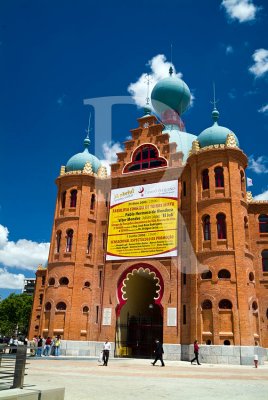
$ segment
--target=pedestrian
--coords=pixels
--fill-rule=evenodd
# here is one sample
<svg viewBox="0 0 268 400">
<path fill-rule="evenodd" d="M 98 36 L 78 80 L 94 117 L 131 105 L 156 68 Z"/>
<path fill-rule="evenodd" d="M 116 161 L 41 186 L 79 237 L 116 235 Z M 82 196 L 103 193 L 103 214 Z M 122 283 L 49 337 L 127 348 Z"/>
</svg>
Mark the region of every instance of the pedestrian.
<svg viewBox="0 0 268 400">
<path fill-rule="evenodd" d="M 9 341 L 10 350 L 9 351 L 10 355 L 12 352 L 12 354 L 17 352 L 18 340 L 15 336 L 12 336 Z"/>
<path fill-rule="evenodd" d="M 155 356 L 155 360 L 150 363 L 154 366 L 157 361 L 160 360 L 161 362 L 161 366 L 164 367 L 165 365 L 163 361 L 163 356 L 164 352 L 162 344 L 157 338 L 155 341 L 155 351 L 154 349 Z"/>
<path fill-rule="evenodd" d="M 256 353 L 254 356 L 254 362 L 255 368 L 258 368 L 258 356 Z"/>
<path fill-rule="evenodd" d="M 106 340 L 103 346 L 103 366 L 107 366 L 108 364 L 109 357 L 109 353 L 111 350 L 111 343 L 109 342 L 109 338 L 106 338 Z"/>
<path fill-rule="evenodd" d="M 54 342 L 55 352 L 55 356 L 59 356 L 60 354 L 61 337 L 59 334 L 56 338 L 56 340 Z"/>
<path fill-rule="evenodd" d="M 191 360 L 191 364 L 196 360 L 198 365 L 201 365 L 199 361 L 199 347 L 198 342 L 196 339 L 194 342 L 194 351 L 195 357 Z"/>
<path fill-rule="evenodd" d="M 51 345 L 52 341 L 50 337 L 48 337 L 45 342 L 44 351 L 44 356 L 48 356 L 50 355 Z"/>
<path fill-rule="evenodd" d="M 41 336 L 39 334 L 37 345 L 37 351 L 36 355 L 39 357 L 43 356 L 42 355 L 43 344 L 43 340 Z"/>
</svg>

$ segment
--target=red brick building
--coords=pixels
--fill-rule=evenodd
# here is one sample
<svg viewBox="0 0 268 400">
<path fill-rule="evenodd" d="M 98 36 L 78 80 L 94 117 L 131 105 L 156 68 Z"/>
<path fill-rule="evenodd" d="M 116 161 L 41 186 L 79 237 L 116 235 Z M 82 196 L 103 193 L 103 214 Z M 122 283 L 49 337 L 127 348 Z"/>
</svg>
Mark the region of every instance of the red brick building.
<svg viewBox="0 0 268 400">
<path fill-rule="evenodd" d="M 252 362 L 253 354 L 258 353 L 262 362 L 268 342 L 268 201 L 254 201 L 246 189 L 246 177 L 247 157 L 240 148 L 238 140 L 234 133 L 218 124 L 219 112 L 214 108 L 212 115 L 214 124 L 197 137 L 186 132 L 180 117 L 190 102 L 190 93 L 186 84 L 175 76 L 171 75 L 159 82 L 152 91 L 152 104 L 161 117 L 161 122 L 145 108 L 145 115 L 138 120 L 138 127 L 131 131 L 132 138 L 124 143 L 125 149 L 111 167 L 110 178 L 98 159 L 87 151 L 91 141 L 85 138 L 85 151 L 72 157 L 61 171 L 56 181 L 58 192 L 47 268 L 38 267 L 33 308 L 29 335 L 55 336 L 59 334 L 64 339 L 61 351 L 65 354 L 96 354 L 107 335 L 114 344 L 115 355 L 138 357 L 151 357 L 153 340 L 157 337 L 164 343 L 166 358 L 187 360 L 190 356 L 192 343 L 196 338 L 202 345 L 203 361 L 246 364 Z M 157 195 L 144 200 L 141 218 L 138 211 L 129 214 L 132 199 L 127 201 L 128 208 L 120 209 L 121 221 L 114 223 L 111 204 L 113 196 L 130 196 L 136 189 L 142 198 L 142 191 L 157 191 Z M 152 211 L 153 204 L 170 183 L 177 194 L 167 203 L 156 203 L 156 209 Z M 174 209 L 164 208 L 156 218 L 157 208 L 167 204 Z M 118 255 L 108 250 L 112 243 L 116 243 Z M 150 227 L 156 223 L 160 227 L 157 233 Z M 160 244 L 167 247 L 166 251 L 158 251 Z M 131 225 L 134 231 L 129 234 Z M 150 210 L 147 215 L 144 208 Z"/>
</svg>

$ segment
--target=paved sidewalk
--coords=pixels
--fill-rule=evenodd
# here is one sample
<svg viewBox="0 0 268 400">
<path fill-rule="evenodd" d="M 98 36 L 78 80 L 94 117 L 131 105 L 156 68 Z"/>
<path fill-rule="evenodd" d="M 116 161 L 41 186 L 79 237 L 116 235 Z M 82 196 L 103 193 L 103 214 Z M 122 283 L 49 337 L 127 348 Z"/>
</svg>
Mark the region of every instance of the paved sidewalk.
<svg viewBox="0 0 268 400">
<path fill-rule="evenodd" d="M 205 364 L 200 366 L 192 365 L 188 362 L 174 361 L 166 361 L 166 367 L 154 366 L 150 364 L 151 360 L 131 359 L 110 359 L 107 367 L 98 365 L 97 360 L 92 358 L 84 359 L 74 358 L 76 359 L 51 357 L 38 359 L 30 357 L 25 383 L 26 387 L 36 386 L 40 388 L 65 387 L 65 400 L 128 400 L 132 399 L 139 400 L 163 399 L 176 400 L 183 398 L 189 400 L 195 399 L 202 400 L 214 399 L 219 400 L 240 400 L 268 400 L 268 363 L 256 369 L 251 366 L 217 365 Z"/>
</svg>

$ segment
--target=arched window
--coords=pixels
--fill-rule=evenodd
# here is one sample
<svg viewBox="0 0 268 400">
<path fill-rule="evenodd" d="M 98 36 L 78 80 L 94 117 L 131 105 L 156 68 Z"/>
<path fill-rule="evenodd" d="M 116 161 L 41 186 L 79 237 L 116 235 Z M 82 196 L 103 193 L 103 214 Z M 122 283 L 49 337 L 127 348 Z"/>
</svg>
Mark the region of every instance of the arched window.
<svg viewBox="0 0 268 400">
<path fill-rule="evenodd" d="M 254 281 L 255 277 L 254 278 L 254 274 L 255 273 L 251 272 L 249 274 L 249 281 L 252 282 Z"/>
<path fill-rule="evenodd" d="M 88 255 L 90 253 L 92 245 L 92 234 L 90 233 L 88 234 L 87 247 L 87 251 L 86 251 Z"/>
<path fill-rule="evenodd" d="M 252 308 L 255 312 L 258 308 L 258 305 L 256 301 L 253 301 L 252 306 Z"/>
<path fill-rule="evenodd" d="M 45 305 L 45 311 L 50 311 L 51 309 L 51 303 L 49 302 L 48 301 Z"/>
<path fill-rule="evenodd" d="M 84 287 L 90 288 L 88 287 L 90 287 L 90 283 L 91 282 L 87 281 L 84 283 Z"/>
<path fill-rule="evenodd" d="M 268 215 L 264 214 L 263 214 L 261 215 L 260 215 L 258 219 L 259 219 L 259 232 L 262 233 L 268 233 Z"/>
<path fill-rule="evenodd" d="M 261 254 L 262 258 L 262 264 L 263 272 L 268 272 L 268 250 L 263 250 Z"/>
<path fill-rule="evenodd" d="M 216 217 L 217 221 L 217 229 L 218 239 L 226 239 L 226 216 L 222 213 L 218 213 Z"/>
<path fill-rule="evenodd" d="M 224 187 L 224 179 L 223 168 L 221 167 L 217 167 L 214 169 L 215 175 L 215 185 L 216 189 L 218 187 Z"/>
<path fill-rule="evenodd" d="M 63 302 L 59 302 L 58 304 L 57 302 L 56 309 L 59 311 L 65 311 L 66 309 L 66 304 Z"/>
<path fill-rule="evenodd" d="M 208 169 L 206 169 L 202 171 L 202 186 L 203 190 L 209 189 L 209 173 Z"/>
<path fill-rule="evenodd" d="M 204 240 L 211 240 L 211 233 L 210 220 L 210 216 L 206 215 L 203 218 L 203 234 Z"/>
<path fill-rule="evenodd" d="M 268 320 L 268 309 L 267 307 L 266 313 L 266 317 Z"/>
<path fill-rule="evenodd" d="M 201 277 L 202 280 L 208 279 L 212 279 L 212 272 L 209 270 L 202 272 Z"/>
<path fill-rule="evenodd" d="M 59 253 L 60 252 L 61 238 L 62 232 L 60 231 L 59 230 L 56 234 L 56 253 Z"/>
<path fill-rule="evenodd" d="M 218 278 L 221 279 L 230 279 L 231 277 L 231 275 L 229 271 L 225 269 L 223 269 L 219 271 L 218 274 Z"/>
<path fill-rule="evenodd" d="M 66 191 L 64 191 L 63 193 L 62 191 L 61 198 L 61 206 L 64 210 L 65 207 L 66 199 Z"/>
<path fill-rule="evenodd" d="M 222 344 L 226 345 L 230 345 L 230 343 L 231 345 L 230 340 L 227 339 L 223 341 L 225 342 Z"/>
<path fill-rule="evenodd" d="M 52 278 L 50 278 L 48 282 L 48 286 L 54 286 L 55 284 L 55 280 L 52 276 Z"/>
<path fill-rule="evenodd" d="M 222 309 L 232 309 L 232 304 L 230 300 L 224 299 L 220 301 L 219 304 L 219 308 Z"/>
<path fill-rule="evenodd" d="M 67 286 L 69 283 L 69 279 L 66 277 L 61 277 L 59 281 L 59 284 L 63 286 Z"/>
<path fill-rule="evenodd" d="M 132 161 L 125 166 L 123 172 L 125 173 L 137 171 L 162 167 L 167 167 L 167 162 L 164 158 L 159 156 L 159 152 L 156 146 L 145 144 L 147 145 L 142 145 L 137 148 L 133 154 Z"/>
<path fill-rule="evenodd" d="M 95 194 L 92 194 L 91 197 L 90 206 L 90 210 L 94 210 L 95 208 L 95 201 L 96 197 Z"/>
<path fill-rule="evenodd" d="M 70 207 L 76 207 L 77 199 L 77 190 L 73 190 L 71 191 L 70 202 Z"/>
<path fill-rule="evenodd" d="M 244 172 L 242 171 L 240 171 L 240 176 L 241 190 L 242 192 L 244 190 L 244 186 L 245 182 Z"/>
<path fill-rule="evenodd" d="M 211 345 L 212 343 L 211 339 L 207 339 L 209 340 L 206 340 L 206 345 Z"/>
<path fill-rule="evenodd" d="M 212 302 L 209 300 L 204 300 L 201 306 L 203 310 L 206 309 L 212 309 Z"/>
<path fill-rule="evenodd" d="M 74 233 L 72 229 L 70 229 L 67 231 L 66 246 L 66 252 L 71 252 L 72 250 L 73 237 L 73 233 Z"/>
<path fill-rule="evenodd" d="M 88 306 L 84 306 L 83 309 L 83 313 L 88 313 L 89 311 L 89 307 Z"/>
</svg>

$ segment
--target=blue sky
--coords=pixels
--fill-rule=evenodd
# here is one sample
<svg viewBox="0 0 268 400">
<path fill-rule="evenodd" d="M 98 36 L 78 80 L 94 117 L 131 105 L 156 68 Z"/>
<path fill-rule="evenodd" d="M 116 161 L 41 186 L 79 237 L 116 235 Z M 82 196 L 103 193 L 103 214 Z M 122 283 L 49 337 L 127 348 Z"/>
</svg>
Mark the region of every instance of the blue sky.
<svg viewBox="0 0 268 400">
<path fill-rule="evenodd" d="M 255 0 L 206 0 L 148 1 L 115 1 L 12 0 L 0 2 L 0 133 L 1 137 L 0 156 L 1 161 L 0 176 L 0 294 L 3 298 L 12 291 L 19 290 L 23 277 L 34 276 L 35 267 L 46 258 L 51 232 L 56 195 L 56 186 L 54 182 L 61 168 L 72 155 L 82 150 L 90 107 L 84 105 L 83 100 L 89 98 L 115 96 L 129 96 L 128 86 L 135 83 L 137 94 L 147 93 L 141 77 L 143 73 L 150 73 L 155 77 L 162 74 L 171 58 L 170 49 L 172 43 L 172 60 L 177 72 L 182 74 L 194 97 L 193 106 L 182 116 L 188 132 L 198 135 L 202 130 L 211 125 L 212 97 L 212 85 L 215 81 L 221 124 L 233 130 L 239 138 L 240 146 L 250 158 L 248 176 L 253 179 L 252 195 L 268 199 L 268 160 L 267 156 L 268 110 L 267 85 L 268 81 L 267 2 Z M 137 127 L 136 118 L 142 115 L 141 109 L 132 105 L 118 105 L 113 108 L 112 123 L 112 139 L 108 135 L 103 154 L 97 153 L 98 158 L 105 159 L 112 154 L 113 158 L 132 128 Z M 94 149 L 94 113 L 92 113 L 91 149 Z"/>
</svg>

